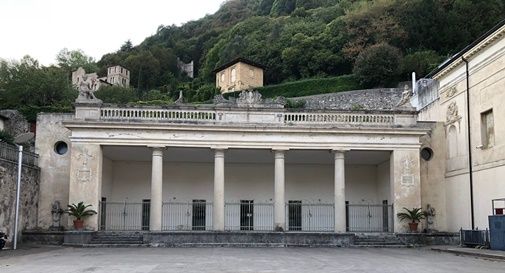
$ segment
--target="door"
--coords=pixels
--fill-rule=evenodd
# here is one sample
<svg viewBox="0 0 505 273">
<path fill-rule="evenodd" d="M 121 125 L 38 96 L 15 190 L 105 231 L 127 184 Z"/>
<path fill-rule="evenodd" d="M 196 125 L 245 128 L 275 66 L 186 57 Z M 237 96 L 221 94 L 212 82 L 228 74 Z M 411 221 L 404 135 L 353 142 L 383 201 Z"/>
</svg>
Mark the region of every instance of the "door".
<svg viewBox="0 0 505 273">
<path fill-rule="evenodd" d="M 142 201 L 142 230 L 150 230 L 150 199 L 145 199 L 143 200 Z"/>
<path fill-rule="evenodd" d="M 193 200 L 192 207 L 192 230 L 205 230 L 206 228 L 206 200 Z"/>
<path fill-rule="evenodd" d="M 102 197 L 101 199 L 100 214 L 100 230 L 105 230 L 106 228 L 106 213 L 107 209 L 106 204 L 107 199 L 106 197 Z"/>
<path fill-rule="evenodd" d="M 389 209 L 388 202 L 387 200 L 383 200 L 382 205 L 383 203 L 383 232 L 389 232 Z"/>
<path fill-rule="evenodd" d="M 252 200 L 241 200 L 240 205 L 240 229 L 243 230 L 253 230 L 254 228 L 254 201 Z"/>
<path fill-rule="evenodd" d="M 289 201 L 288 204 L 288 230 L 302 230 L 302 201 Z"/>
</svg>

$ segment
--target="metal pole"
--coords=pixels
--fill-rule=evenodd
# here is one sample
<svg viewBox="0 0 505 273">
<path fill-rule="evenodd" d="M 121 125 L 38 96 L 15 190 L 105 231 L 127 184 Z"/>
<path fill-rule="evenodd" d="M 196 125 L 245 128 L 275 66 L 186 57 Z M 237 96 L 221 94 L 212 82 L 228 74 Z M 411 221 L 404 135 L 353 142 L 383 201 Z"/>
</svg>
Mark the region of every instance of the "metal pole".
<svg viewBox="0 0 505 273">
<path fill-rule="evenodd" d="M 13 249 L 16 250 L 17 248 L 17 240 L 19 212 L 20 194 L 21 183 L 22 165 L 23 150 L 23 146 L 19 145 L 18 146 L 18 151 L 19 149 L 18 158 L 18 174 L 17 179 L 16 200 L 15 218 L 14 229 L 14 236 Z"/>
</svg>

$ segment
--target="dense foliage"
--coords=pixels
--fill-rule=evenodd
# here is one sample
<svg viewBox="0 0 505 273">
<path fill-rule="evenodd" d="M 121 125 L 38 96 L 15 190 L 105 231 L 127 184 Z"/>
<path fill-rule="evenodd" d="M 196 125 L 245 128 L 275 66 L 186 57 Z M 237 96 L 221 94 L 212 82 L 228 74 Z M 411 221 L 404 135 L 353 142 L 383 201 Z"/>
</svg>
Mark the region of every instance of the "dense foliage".
<svg viewBox="0 0 505 273">
<path fill-rule="evenodd" d="M 216 13 L 186 23 L 181 26 L 159 26 L 155 34 L 134 47 L 128 40 L 115 52 L 105 55 L 97 62 L 78 50 L 72 51 L 65 49 L 58 53 L 56 66 L 42 67 L 34 59 L 27 57 L 17 62 L 0 61 L 0 108 L 20 109 L 32 121 L 38 111 L 68 111 L 77 92 L 70 87 L 70 72 L 80 66 L 104 76 L 109 65 L 122 65 L 130 70 L 132 89 L 109 88 L 100 91 L 96 94 L 107 102 L 153 104 L 161 104 L 177 100 L 180 90 L 184 91 L 185 101 L 200 102 L 208 100 L 215 94 L 213 69 L 239 56 L 253 60 L 266 66 L 265 85 L 273 85 L 261 89 L 265 96 L 272 97 L 277 92 L 290 96 L 294 96 L 359 88 L 394 85 L 399 81 L 408 80 L 412 71 L 424 76 L 442 61 L 466 46 L 502 19 L 505 12 L 505 2 L 501 0 L 257 0 L 226 0 Z M 184 62 L 194 61 L 196 79 L 190 79 L 177 68 L 177 58 Z M 355 73 L 354 78 L 338 77 Z M 299 81 L 291 85 L 287 82 Z"/>
</svg>

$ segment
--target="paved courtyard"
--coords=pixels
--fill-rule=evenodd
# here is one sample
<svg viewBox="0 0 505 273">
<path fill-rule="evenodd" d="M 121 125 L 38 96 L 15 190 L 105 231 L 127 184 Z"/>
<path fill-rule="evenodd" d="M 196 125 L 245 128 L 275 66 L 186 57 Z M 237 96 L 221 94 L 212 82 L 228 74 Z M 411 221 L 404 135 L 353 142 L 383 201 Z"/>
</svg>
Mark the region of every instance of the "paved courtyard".
<svg viewBox="0 0 505 273">
<path fill-rule="evenodd" d="M 82 249 L 78 248 L 48 247 L 47 248 L 23 249 L 16 252 L 10 251 L 0 251 L 0 273 L 47 272 L 55 273 L 84 272 L 234 272 L 390 272 L 406 272 L 410 273 L 419 272 L 456 272 L 461 273 L 474 272 L 505 272 L 505 261 L 492 261 L 478 258 L 457 256 L 452 254 L 439 253 L 426 249 L 361 249 L 295 248 L 180 248 L 173 249 L 165 248 Z"/>
</svg>

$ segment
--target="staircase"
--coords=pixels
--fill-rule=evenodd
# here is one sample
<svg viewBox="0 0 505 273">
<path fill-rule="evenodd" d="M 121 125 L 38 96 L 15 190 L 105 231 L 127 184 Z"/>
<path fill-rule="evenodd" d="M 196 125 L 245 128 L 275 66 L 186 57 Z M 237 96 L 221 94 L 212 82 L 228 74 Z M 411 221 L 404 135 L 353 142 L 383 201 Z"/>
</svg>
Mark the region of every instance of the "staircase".
<svg viewBox="0 0 505 273">
<path fill-rule="evenodd" d="M 150 245 L 144 243 L 143 238 L 143 234 L 138 232 L 98 232 L 92 239 L 88 244 L 82 246 L 85 247 L 146 247 Z"/>
<path fill-rule="evenodd" d="M 393 234 L 384 234 L 356 234 L 355 241 L 352 247 L 365 248 L 405 248 L 410 246 L 405 244 L 397 237 Z"/>
</svg>

